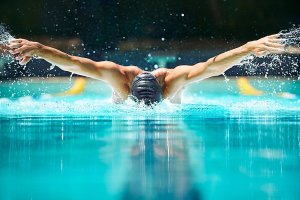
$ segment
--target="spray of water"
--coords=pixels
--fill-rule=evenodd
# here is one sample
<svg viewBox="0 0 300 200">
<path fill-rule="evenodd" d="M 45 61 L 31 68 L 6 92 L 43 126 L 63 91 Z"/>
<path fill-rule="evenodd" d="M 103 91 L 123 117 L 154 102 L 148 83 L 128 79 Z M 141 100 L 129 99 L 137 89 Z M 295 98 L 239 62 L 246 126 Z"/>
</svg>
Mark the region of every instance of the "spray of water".
<svg viewBox="0 0 300 200">
<path fill-rule="evenodd" d="M 294 27 L 288 30 L 283 30 L 279 32 L 281 38 L 285 39 L 284 40 L 283 44 L 287 45 L 292 46 L 300 47 L 300 27 Z"/>
<path fill-rule="evenodd" d="M 4 76 L 6 75 L 5 66 L 6 64 L 10 64 L 10 63 L 14 62 L 14 60 L 11 55 L 6 51 L 8 50 L 6 46 L 10 41 L 11 40 L 15 38 L 8 32 L 6 26 L 5 28 L 4 24 L 0 24 L 0 77 Z"/>
<path fill-rule="evenodd" d="M 10 41 L 15 38 L 8 32 L 6 27 L 2 24 L 0 24 L 0 44 L 3 45 L 7 45 L 9 42 Z"/>
<path fill-rule="evenodd" d="M 251 55 L 244 59 L 239 67 L 245 68 L 248 75 L 254 75 L 259 76 L 258 79 L 262 78 L 263 79 L 268 79 L 270 74 L 273 74 L 272 78 L 275 78 L 279 85 L 282 81 L 282 77 L 288 80 L 296 81 L 299 80 L 295 77 L 299 76 L 299 67 L 300 63 L 299 60 L 299 56 L 290 54 L 270 54 L 262 57 L 258 57 Z M 282 44 L 284 44 L 286 48 L 292 47 L 299 48 L 300 46 L 300 27 L 294 27 L 290 29 L 279 31 L 280 36 L 283 40 Z M 280 87 L 273 91 L 274 94 L 279 92 L 283 92 Z"/>
<path fill-rule="evenodd" d="M 5 76 L 7 70 L 8 71 L 15 71 L 19 69 L 20 67 L 14 58 L 11 54 L 7 52 L 7 47 L 5 46 L 9 44 L 11 40 L 15 39 L 15 38 L 8 30 L 5 24 L 0 24 L 0 77 L 3 76 Z M 26 69 L 26 65 L 25 64 L 22 68 L 18 73 L 20 73 L 20 75 L 24 77 L 27 76 L 31 76 L 30 72 L 27 71 L 30 71 Z M 54 69 L 55 65 L 52 64 L 49 69 L 49 71 Z M 13 84 L 18 82 L 18 78 L 14 80 L 13 79 L 12 84 Z M 39 57 L 34 56 L 31 58 L 35 59 L 39 59 Z M 30 77 L 29 79 L 30 83 L 32 80 Z M 22 72 L 26 71 L 25 72 L 25 73 Z M 41 78 L 44 79 L 44 77 Z M 6 65 L 6 69 L 5 67 Z"/>
<path fill-rule="evenodd" d="M 270 54 L 260 58 L 253 55 L 251 55 L 246 58 L 241 62 L 243 68 L 244 66 L 246 70 L 247 68 L 247 73 L 250 75 L 261 75 L 259 69 L 260 68 L 265 66 L 266 70 L 263 74 L 267 77 L 269 73 L 269 71 L 277 69 L 281 69 L 283 77 L 284 76 L 291 76 L 293 72 L 297 72 L 297 68 L 299 67 L 299 61 L 297 56 L 286 54 Z M 283 40 L 282 44 L 284 44 L 286 48 L 291 47 L 300 47 L 300 27 L 294 27 L 292 28 L 287 30 L 283 30 L 279 32 L 280 36 Z M 287 63 L 289 65 L 287 70 L 283 69 Z"/>
</svg>

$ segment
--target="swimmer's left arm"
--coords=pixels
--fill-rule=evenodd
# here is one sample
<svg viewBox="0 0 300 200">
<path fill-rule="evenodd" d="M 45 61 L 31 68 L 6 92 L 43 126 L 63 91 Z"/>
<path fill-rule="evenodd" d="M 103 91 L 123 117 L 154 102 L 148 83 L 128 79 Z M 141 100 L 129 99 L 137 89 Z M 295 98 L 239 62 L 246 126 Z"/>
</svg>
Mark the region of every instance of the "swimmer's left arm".
<svg viewBox="0 0 300 200">
<path fill-rule="evenodd" d="M 175 68 L 171 74 L 183 84 L 187 84 L 193 82 L 202 80 L 211 77 L 220 75 L 235 65 L 239 64 L 245 57 L 251 54 L 258 56 L 263 56 L 267 54 L 274 53 L 274 54 L 285 53 L 284 49 L 284 45 L 279 43 L 283 41 L 280 39 L 278 34 L 275 35 L 267 36 L 258 40 L 249 42 L 239 47 L 223 53 L 209 59 L 205 62 L 198 63 L 192 66 L 179 66 Z"/>
</svg>

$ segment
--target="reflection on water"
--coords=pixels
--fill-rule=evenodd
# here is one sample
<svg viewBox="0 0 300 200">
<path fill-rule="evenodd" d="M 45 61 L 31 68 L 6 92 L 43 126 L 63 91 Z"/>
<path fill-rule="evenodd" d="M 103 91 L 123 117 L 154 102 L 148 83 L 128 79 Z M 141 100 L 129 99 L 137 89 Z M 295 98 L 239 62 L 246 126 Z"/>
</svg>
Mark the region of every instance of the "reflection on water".
<svg viewBox="0 0 300 200">
<path fill-rule="evenodd" d="M 98 118 L 68 118 L 64 117 L 40 118 L 0 118 L 0 199 L 143 199 L 286 199 L 299 199 L 300 195 L 298 188 L 300 177 L 300 124 L 298 115 L 288 116 L 260 118 L 248 115 L 238 118 L 213 118 L 204 111 L 204 115 L 186 112 L 180 117 L 149 118 L 143 115 L 136 119 L 129 116 Z"/>
<path fill-rule="evenodd" d="M 251 115 L 246 117 L 238 119 L 211 119 L 205 120 L 196 117 L 185 120 L 186 127 L 192 133 L 190 137 L 191 155 L 192 168 L 202 167 L 201 173 L 196 173 L 196 180 L 203 190 L 204 196 L 208 199 L 255 199 L 298 199 L 300 195 L 298 188 L 300 177 L 300 127 L 299 118 L 296 116 L 288 118 L 251 118 Z"/>
<path fill-rule="evenodd" d="M 178 127 L 173 127 L 176 125 L 169 122 L 160 123 L 154 120 L 146 120 L 138 123 L 139 131 L 131 150 L 130 168 L 128 176 L 128 182 L 125 186 L 125 190 L 123 199 L 192 199 L 196 200 L 201 198 L 198 189 L 193 184 L 193 180 L 191 171 L 186 138 L 186 134 L 177 130 Z"/>
</svg>

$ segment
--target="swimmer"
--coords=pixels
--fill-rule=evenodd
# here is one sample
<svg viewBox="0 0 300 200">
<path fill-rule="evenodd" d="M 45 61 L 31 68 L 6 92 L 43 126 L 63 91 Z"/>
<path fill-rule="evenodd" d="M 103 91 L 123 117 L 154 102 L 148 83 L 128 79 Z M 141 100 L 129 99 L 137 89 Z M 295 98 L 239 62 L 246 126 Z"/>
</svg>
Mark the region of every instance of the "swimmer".
<svg viewBox="0 0 300 200">
<path fill-rule="evenodd" d="M 105 82 L 113 88 L 113 102 L 123 102 L 129 97 L 138 102 L 143 102 L 148 105 L 162 101 L 164 99 L 168 99 L 174 103 L 181 103 L 181 94 L 185 86 L 192 83 L 223 74 L 225 71 L 238 64 L 247 56 L 251 54 L 258 56 L 263 56 L 269 54 L 277 54 L 288 53 L 279 34 L 275 34 L 253 41 L 248 42 L 241 46 L 218 55 L 203 62 L 197 63 L 193 65 L 184 65 L 178 66 L 173 69 L 160 68 L 150 72 L 144 71 L 136 66 L 122 66 L 113 62 L 107 61 L 103 61 L 97 62 L 86 58 L 69 55 L 56 49 L 44 45 L 37 42 L 30 41 L 23 39 L 17 39 L 11 40 L 8 46 L 10 49 L 10 53 L 14 55 L 20 64 L 24 65 L 34 56 L 41 58 L 52 64 L 57 66 L 63 70 L 91 78 L 101 80 Z M 293 49 L 292 53 L 296 50 Z"/>
</svg>

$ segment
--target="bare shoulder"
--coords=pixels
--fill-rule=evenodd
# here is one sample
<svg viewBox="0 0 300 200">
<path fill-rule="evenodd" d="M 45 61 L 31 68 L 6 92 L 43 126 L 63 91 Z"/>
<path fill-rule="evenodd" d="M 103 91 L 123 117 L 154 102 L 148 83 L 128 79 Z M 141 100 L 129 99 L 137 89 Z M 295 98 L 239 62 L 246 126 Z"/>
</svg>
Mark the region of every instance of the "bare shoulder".
<svg viewBox="0 0 300 200">
<path fill-rule="evenodd" d="M 157 77 L 160 76 L 164 75 L 171 69 L 163 68 L 159 68 L 153 71 L 152 72 L 153 75 Z"/>
<path fill-rule="evenodd" d="M 170 70 L 171 69 L 164 68 L 161 68 L 157 69 L 151 72 L 163 86 L 164 82 L 165 84 L 165 79 Z"/>
<path fill-rule="evenodd" d="M 133 74 L 140 73 L 141 69 L 135 66 L 123 66 L 114 62 L 110 61 L 100 61 L 98 62 L 97 63 L 97 67 L 103 69 L 101 70 L 113 71 L 111 72 L 115 71 L 125 75 L 126 74 Z"/>
<path fill-rule="evenodd" d="M 192 67 L 193 66 L 187 65 L 182 65 L 178 66 L 173 69 L 169 69 L 166 74 L 166 82 L 170 82 L 182 80 L 187 78 L 186 77 L 189 71 L 191 71 Z"/>
<path fill-rule="evenodd" d="M 143 71 L 143 70 L 136 66 L 121 66 L 122 70 L 123 73 L 126 74 L 126 75 L 128 79 L 129 83 L 131 83 L 134 78 Z"/>
<path fill-rule="evenodd" d="M 96 62 L 98 67 L 100 68 L 109 69 L 109 70 L 114 69 L 119 69 L 120 67 L 121 66 L 116 63 L 109 61 L 98 61 L 100 62 Z"/>
<path fill-rule="evenodd" d="M 172 75 L 181 75 L 185 73 L 190 71 L 193 67 L 192 65 L 181 65 L 177 66 L 173 69 L 170 71 Z"/>
<path fill-rule="evenodd" d="M 126 73 L 136 75 L 142 72 L 143 70 L 136 66 L 121 66 L 122 68 Z"/>
<path fill-rule="evenodd" d="M 121 66 L 125 68 L 123 69 L 130 73 L 139 73 L 143 71 L 143 70 L 136 66 Z"/>
</svg>

